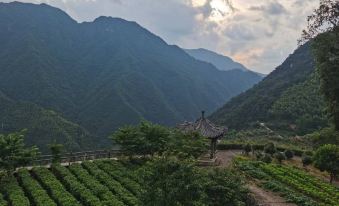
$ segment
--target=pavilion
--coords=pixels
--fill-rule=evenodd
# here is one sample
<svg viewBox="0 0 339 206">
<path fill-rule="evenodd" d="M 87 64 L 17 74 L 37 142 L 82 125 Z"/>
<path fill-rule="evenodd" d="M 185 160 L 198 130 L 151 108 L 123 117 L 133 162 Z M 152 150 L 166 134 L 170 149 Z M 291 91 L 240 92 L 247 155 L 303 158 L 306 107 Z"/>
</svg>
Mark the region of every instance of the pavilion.
<svg viewBox="0 0 339 206">
<path fill-rule="evenodd" d="M 178 126 L 179 129 L 186 133 L 191 132 L 197 132 L 210 140 L 210 159 L 215 159 L 216 155 L 217 141 L 221 138 L 226 134 L 228 129 L 225 127 L 221 127 L 217 126 L 207 119 L 205 117 L 205 113 L 203 110 L 202 113 L 201 117 L 194 122 L 188 122 L 186 121 Z"/>
</svg>

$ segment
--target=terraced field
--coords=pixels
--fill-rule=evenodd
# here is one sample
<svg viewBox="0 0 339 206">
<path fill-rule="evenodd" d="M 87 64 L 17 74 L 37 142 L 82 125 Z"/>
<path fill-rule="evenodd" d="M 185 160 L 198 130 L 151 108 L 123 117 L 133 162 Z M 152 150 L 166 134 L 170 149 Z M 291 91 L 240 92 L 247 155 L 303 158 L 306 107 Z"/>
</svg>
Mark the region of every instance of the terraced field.
<svg viewBox="0 0 339 206">
<path fill-rule="evenodd" d="M 267 164 L 262 162 L 243 159 L 238 158 L 235 162 L 236 167 L 246 175 L 256 181 L 258 185 L 279 194 L 289 201 L 302 206 L 339 206 L 339 189 L 332 185 L 307 173 L 304 171 L 290 166 L 275 164 Z"/>
<path fill-rule="evenodd" d="M 112 160 L 100 160 L 93 162 L 85 162 L 81 164 L 74 164 L 68 167 L 58 166 L 54 166 L 51 168 L 36 167 L 31 170 L 23 169 L 19 170 L 15 175 L 7 179 L 5 183 L 1 186 L 0 201 L 0 206 L 75 206 L 79 205 L 92 206 L 132 206 L 141 205 L 138 198 L 141 188 L 133 174 L 133 171 L 119 162 Z"/>
</svg>

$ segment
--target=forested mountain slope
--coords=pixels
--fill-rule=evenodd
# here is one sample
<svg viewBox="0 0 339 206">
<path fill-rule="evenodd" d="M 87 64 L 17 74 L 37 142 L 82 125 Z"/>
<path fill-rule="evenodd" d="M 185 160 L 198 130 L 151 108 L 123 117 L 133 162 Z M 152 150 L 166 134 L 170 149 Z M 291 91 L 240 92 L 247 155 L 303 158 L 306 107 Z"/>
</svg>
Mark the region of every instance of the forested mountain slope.
<svg viewBox="0 0 339 206">
<path fill-rule="evenodd" d="M 233 98 L 221 108 L 211 115 L 211 119 L 221 124 L 227 125 L 231 128 L 238 128 L 236 129 L 246 128 L 255 123 L 260 122 L 264 122 L 270 124 L 274 127 L 287 129 L 297 127 L 293 129 L 302 134 L 317 129 L 327 123 L 324 113 L 325 104 L 323 98 L 319 92 L 319 81 L 316 76 L 314 68 L 314 63 L 309 44 L 300 47 L 292 54 L 278 67 L 262 81 L 247 91 Z"/>
<path fill-rule="evenodd" d="M 44 4 L 39 5 L 15 2 L 11 3 L 0 3 L 0 87 L 7 97 L 16 102 L 32 103 L 45 111 L 53 110 L 64 118 L 85 129 L 100 142 L 107 139 L 108 135 L 119 126 L 136 123 L 143 119 L 167 125 L 172 125 L 184 120 L 192 120 L 199 116 L 201 110 L 212 112 L 233 96 L 249 88 L 261 79 L 258 75 L 240 71 L 219 71 L 213 65 L 199 61 L 191 57 L 178 47 L 169 45 L 161 39 L 140 26 L 136 23 L 116 18 L 100 17 L 92 22 L 77 23 L 64 12 Z M 47 134 L 42 133 L 35 137 L 43 140 Z M 5 118 L 3 123 L 10 120 Z"/>
<path fill-rule="evenodd" d="M 78 151 L 82 149 L 89 149 L 94 142 L 92 136 L 85 129 L 80 126 L 65 119 L 59 114 L 51 110 L 44 109 L 33 103 L 21 102 L 17 102 L 8 98 L 7 96 L 0 91 L 0 125 L 1 123 L 0 133 L 4 133 L 21 130 L 27 128 L 26 135 L 26 143 L 30 145 L 35 145 L 42 149 L 42 152 L 48 152 L 46 145 L 50 144 L 54 141 L 61 142 L 69 149 L 73 151 Z"/>
<path fill-rule="evenodd" d="M 244 71 L 248 71 L 248 69 L 243 65 L 239 63 L 234 61 L 230 58 L 226 56 L 221 55 L 206 49 L 198 48 L 200 49 L 185 49 L 185 52 L 197 59 L 203 61 L 210 63 L 214 65 L 220 70 L 228 71 L 229 70 L 238 69 Z"/>
</svg>

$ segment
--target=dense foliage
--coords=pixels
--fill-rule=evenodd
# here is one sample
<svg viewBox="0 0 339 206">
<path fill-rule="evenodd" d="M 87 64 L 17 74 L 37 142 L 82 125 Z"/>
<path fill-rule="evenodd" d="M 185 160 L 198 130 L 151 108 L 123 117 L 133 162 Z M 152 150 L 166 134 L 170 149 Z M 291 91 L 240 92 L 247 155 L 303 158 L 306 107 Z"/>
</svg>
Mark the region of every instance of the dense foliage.
<svg viewBox="0 0 339 206">
<path fill-rule="evenodd" d="M 325 112 L 325 102 L 320 93 L 319 79 L 315 73 L 314 73 L 304 82 L 296 85 L 289 88 L 285 91 L 282 94 L 274 103 L 272 107 L 269 111 L 271 120 L 275 127 L 283 127 L 288 128 L 288 126 L 295 125 L 295 128 L 290 128 L 300 135 L 304 135 L 326 126 L 328 121 Z"/>
<path fill-rule="evenodd" d="M 126 154 L 131 155 L 152 155 L 156 154 L 161 155 L 165 153 L 168 155 L 177 155 L 183 157 L 198 157 L 202 152 L 206 151 L 207 147 L 207 139 L 195 133 L 189 134 L 185 134 L 179 131 L 145 121 L 142 121 L 139 125 L 135 126 L 130 126 L 124 127 L 120 129 L 112 135 L 112 138 L 115 143 L 119 144 L 121 148 Z"/>
<path fill-rule="evenodd" d="M 339 25 L 337 25 L 335 29 L 331 32 L 319 35 L 313 42 L 312 47 L 314 51 L 316 62 L 317 69 L 321 80 L 321 90 L 325 97 L 329 113 L 333 120 L 336 130 L 339 131 L 339 104 L 338 106 L 339 98 L 339 71 L 338 67 L 339 63 Z M 339 2 L 337 2 L 337 10 L 339 7 Z M 335 18 L 339 19 L 339 15 Z"/>
<path fill-rule="evenodd" d="M 159 205 L 169 206 L 176 205 L 180 206 L 207 205 L 221 206 L 224 205 L 232 205 L 236 206 L 240 205 L 244 205 L 247 198 L 247 193 L 239 177 L 230 171 L 221 169 L 219 170 L 206 170 L 199 168 L 189 161 L 181 161 L 174 158 L 159 158 L 148 163 L 145 167 L 141 168 L 140 174 L 143 178 L 144 191 L 142 195 L 143 204 L 148 206 Z"/>
<path fill-rule="evenodd" d="M 0 171 L 2 170 L 6 171 L 8 175 L 12 175 L 11 174 L 17 167 L 24 166 L 31 161 L 36 157 L 38 153 L 38 149 L 35 147 L 27 148 L 24 143 L 24 131 L 21 132 L 13 133 L 6 135 L 1 135 L 0 133 Z M 0 179 L 1 181 L 1 177 L 0 175 Z"/>
<path fill-rule="evenodd" d="M 88 149 L 90 145 L 93 150 L 93 143 L 91 135 L 82 127 L 65 119 L 60 113 L 45 109 L 35 104 L 24 102 L 14 101 L 0 91 L 0 113 L 1 133 L 7 134 L 15 131 L 19 131 L 23 129 L 27 129 L 25 143 L 29 145 L 35 145 L 44 153 L 49 152 L 47 145 L 56 139 L 56 142 L 65 144 L 67 150 L 79 151 L 81 149 Z"/>
<path fill-rule="evenodd" d="M 312 40 L 312 47 L 315 59 L 318 74 L 319 74 L 321 82 L 321 89 L 327 103 L 328 111 L 332 118 L 337 131 L 339 131 L 339 87 L 338 83 L 339 79 L 339 72 L 338 68 L 339 60 L 339 2 L 336 0 L 320 0 L 319 8 L 315 9 L 313 13 L 307 18 L 308 23 L 307 25 L 307 29 L 303 31 L 302 37 L 300 41 L 303 42 L 308 40 Z"/>
<path fill-rule="evenodd" d="M 100 17 L 92 22 L 78 23 L 61 10 L 44 4 L 38 5 L 14 2 L 10 3 L 0 3 L 0 27 L 5 29 L 0 29 L 0 56 L 5 58 L 0 58 L 0 91 L 15 102 L 35 103 L 43 112 L 31 120 L 29 108 L 17 113 L 16 106 L 4 107 L 4 110 L 10 109 L 5 118 L 0 117 L 5 126 L 6 130 L 15 131 L 26 128 L 33 134 L 29 136 L 33 143 L 43 148 L 53 138 L 65 142 L 70 139 L 76 149 L 85 149 L 92 146 L 91 142 L 82 142 L 89 138 L 105 146 L 109 143 L 106 137 L 113 131 L 123 125 L 136 124 L 143 118 L 150 121 L 162 124 L 173 125 L 181 121 L 196 119 L 202 109 L 212 112 L 230 98 L 249 88 L 260 80 L 260 76 L 252 72 L 236 71 L 220 71 L 210 64 L 195 59 L 176 46 L 169 45 L 160 38 L 135 23 L 116 18 Z M 41 127 L 42 118 L 48 118 L 48 127 Z M 50 110 L 56 111 L 57 115 L 50 114 Z M 24 124 L 11 124 L 18 121 Z M 13 114 L 18 119 L 13 119 Z M 0 108 L 4 106 L 0 102 Z"/>
<path fill-rule="evenodd" d="M 331 177 L 330 180 L 331 184 L 333 180 L 335 178 L 339 172 L 339 147 L 338 145 L 334 145 L 326 144 L 328 145 L 324 145 L 317 149 L 317 150 L 314 155 L 313 160 L 316 167 L 317 167 L 321 170 L 329 172 Z"/>
<path fill-rule="evenodd" d="M 296 131 L 289 126 L 296 124 L 299 129 L 303 132 L 318 129 L 318 125 L 308 121 L 309 119 L 323 122 L 321 114 L 323 109 L 320 94 L 317 94 L 317 90 L 316 80 L 313 80 L 314 76 L 314 62 L 310 50 L 310 44 L 306 44 L 299 48 L 291 55 L 278 67 L 263 80 L 252 88 L 232 99 L 221 108 L 211 115 L 211 120 L 215 121 L 220 124 L 229 126 L 231 128 L 241 129 L 250 127 L 259 122 L 275 123 L 272 126 L 285 130 L 290 130 L 296 133 Z M 303 95 L 293 94 L 296 92 Z M 315 100 L 315 101 L 310 103 L 309 100 Z M 304 104 L 309 104 L 306 108 Z M 312 115 L 309 117 L 306 115 Z"/>
</svg>

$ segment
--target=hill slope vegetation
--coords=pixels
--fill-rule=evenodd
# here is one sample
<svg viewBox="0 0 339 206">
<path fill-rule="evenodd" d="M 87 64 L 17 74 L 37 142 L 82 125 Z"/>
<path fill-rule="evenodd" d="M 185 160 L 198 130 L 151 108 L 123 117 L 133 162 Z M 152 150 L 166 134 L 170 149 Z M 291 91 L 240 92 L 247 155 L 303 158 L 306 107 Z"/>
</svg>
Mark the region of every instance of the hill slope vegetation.
<svg viewBox="0 0 339 206">
<path fill-rule="evenodd" d="M 247 91 L 233 98 L 221 108 L 211 115 L 211 119 L 221 124 L 227 125 L 231 128 L 235 128 L 239 129 L 246 128 L 258 122 L 264 122 L 270 124 L 270 126 L 285 130 L 290 130 L 299 134 L 305 134 L 315 130 L 327 124 L 327 119 L 324 114 L 325 105 L 323 97 L 320 95 L 319 80 L 315 73 L 313 58 L 310 51 L 309 44 L 306 44 L 299 48 L 292 54 L 278 67 L 262 81 Z"/>
<path fill-rule="evenodd" d="M 220 71 L 210 64 L 199 61 L 191 57 L 178 47 L 169 45 L 161 39 L 140 26 L 136 23 L 117 18 L 100 17 L 92 22 L 78 23 L 68 16 L 65 12 L 45 4 L 36 5 L 14 2 L 12 3 L 0 3 L 0 83 L 1 90 L 7 97 L 16 102 L 32 103 L 45 110 L 54 111 L 68 121 L 85 128 L 98 143 L 103 140 L 115 129 L 123 125 L 136 123 L 143 119 L 167 125 L 172 125 L 184 120 L 192 120 L 199 116 L 201 110 L 212 111 L 219 107 L 230 98 L 249 88 L 262 79 L 258 75 L 240 71 Z M 6 126 L 8 122 L 13 122 L 12 115 L 8 115 L 3 120 Z M 35 139 L 43 139 L 47 134 L 41 133 L 35 133 Z M 19 126 L 13 129 L 23 129 Z M 28 130 L 32 130 L 26 123 Z M 60 127 L 62 134 L 64 129 Z"/>
</svg>

